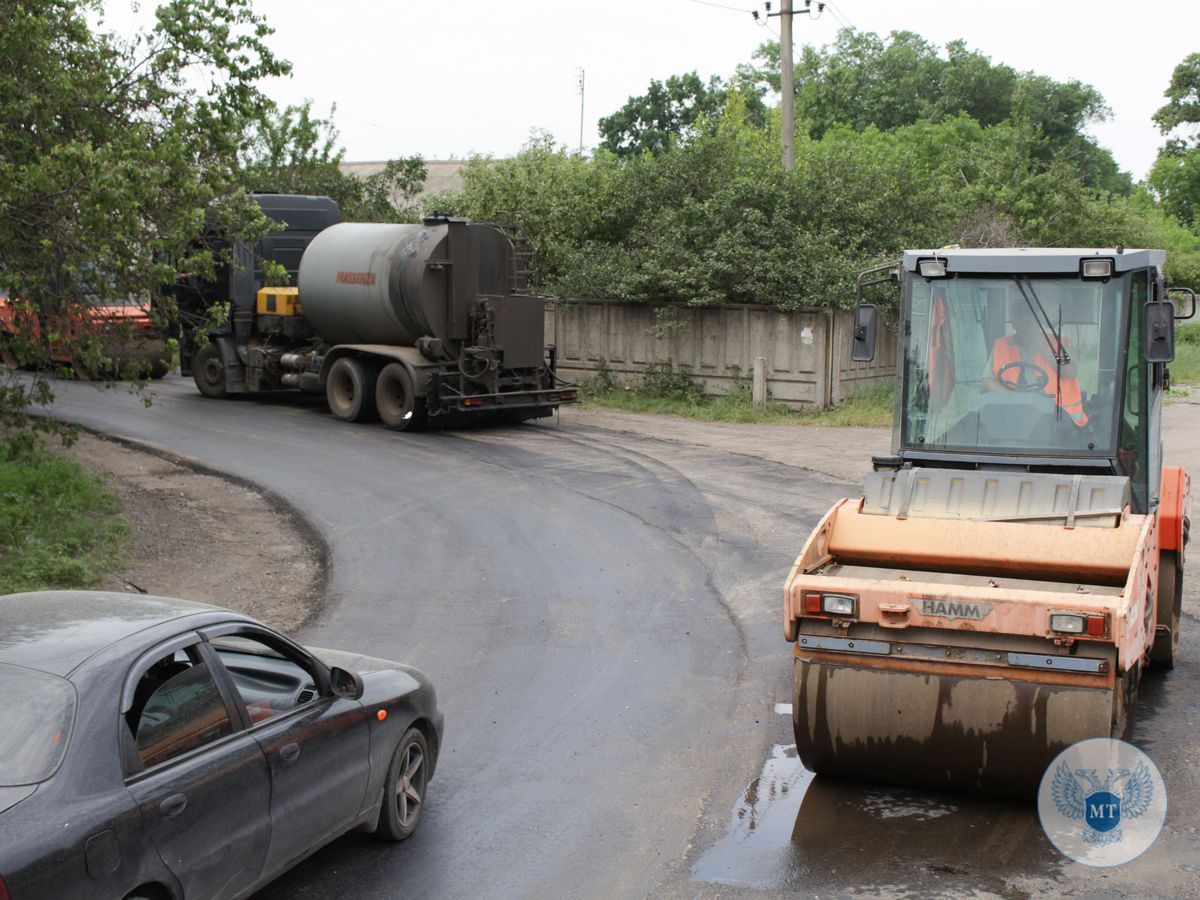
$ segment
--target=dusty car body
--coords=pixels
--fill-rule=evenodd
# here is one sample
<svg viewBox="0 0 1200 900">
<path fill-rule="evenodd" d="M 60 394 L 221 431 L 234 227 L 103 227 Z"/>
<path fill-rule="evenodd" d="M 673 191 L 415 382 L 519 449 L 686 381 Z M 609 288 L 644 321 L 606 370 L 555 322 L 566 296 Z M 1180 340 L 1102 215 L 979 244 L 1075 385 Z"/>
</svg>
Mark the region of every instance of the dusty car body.
<svg viewBox="0 0 1200 900">
<path fill-rule="evenodd" d="M 46 592 L 0 596 L 0 898 L 92 897 L 221 898 L 247 895 L 342 833 L 359 828 L 399 841 L 417 826 L 441 743 L 442 721 L 432 686 L 422 673 L 400 664 L 349 654 L 306 649 L 247 617 L 216 607 L 157 597 L 95 592 Z"/>
</svg>

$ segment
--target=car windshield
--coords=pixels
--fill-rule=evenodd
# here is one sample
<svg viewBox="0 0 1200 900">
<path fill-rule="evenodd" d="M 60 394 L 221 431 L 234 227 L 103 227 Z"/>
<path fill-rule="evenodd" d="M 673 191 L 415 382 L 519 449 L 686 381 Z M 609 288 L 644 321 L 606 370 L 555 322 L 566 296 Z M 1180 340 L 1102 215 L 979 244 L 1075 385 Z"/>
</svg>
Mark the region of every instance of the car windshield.
<svg viewBox="0 0 1200 900">
<path fill-rule="evenodd" d="M 963 277 L 910 281 L 910 327 L 906 339 L 902 442 L 907 449 L 1015 453 L 1026 455 L 1109 455 L 1116 440 L 1113 410 L 1122 375 L 1127 278 L 1087 281 L 1074 277 Z"/>
<path fill-rule="evenodd" d="M 0 787 L 33 784 L 46 780 L 57 769 L 67 745 L 76 705 L 76 695 L 71 683 L 54 675 L 0 663 Z"/>
</svg>

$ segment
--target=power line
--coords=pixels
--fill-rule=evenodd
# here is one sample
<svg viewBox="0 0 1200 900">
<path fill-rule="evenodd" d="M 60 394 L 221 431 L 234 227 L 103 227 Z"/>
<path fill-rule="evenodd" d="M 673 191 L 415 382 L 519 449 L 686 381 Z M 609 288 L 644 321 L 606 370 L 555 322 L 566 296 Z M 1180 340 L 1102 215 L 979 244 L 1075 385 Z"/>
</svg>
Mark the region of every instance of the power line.
<svg viewBox="0 0 1200 900">
<path fill-rule="evenodd" d="M 690 2 L 721 9 L 733 11 L 741 13 L 751 12 L 750 9 L 743 7 L 735 7 L 724 4 L 712 2 L 709 0 L 690 0 Z"/>
<path fill-rule="evenodd" d="M 849 20 L 830 0 L 826 0 L 826 6 L 834 16 L 844 27 L 854 29 L 856 30 L 854 25 Z"/>
</svg>

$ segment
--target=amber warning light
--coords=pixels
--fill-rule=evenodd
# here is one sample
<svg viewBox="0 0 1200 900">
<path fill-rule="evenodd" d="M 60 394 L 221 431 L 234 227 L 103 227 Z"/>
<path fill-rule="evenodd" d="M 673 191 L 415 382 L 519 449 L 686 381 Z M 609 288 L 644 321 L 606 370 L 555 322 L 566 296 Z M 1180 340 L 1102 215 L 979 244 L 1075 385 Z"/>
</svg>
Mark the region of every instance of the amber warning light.
<svg viewBox="0 0 1200 900">
<path fill-rule="evenodd" d="M 380 722 L 387 718 L 388 714 L 386 710 L 380 709 L 377 713 L 377 718 Z"/>
</svg>

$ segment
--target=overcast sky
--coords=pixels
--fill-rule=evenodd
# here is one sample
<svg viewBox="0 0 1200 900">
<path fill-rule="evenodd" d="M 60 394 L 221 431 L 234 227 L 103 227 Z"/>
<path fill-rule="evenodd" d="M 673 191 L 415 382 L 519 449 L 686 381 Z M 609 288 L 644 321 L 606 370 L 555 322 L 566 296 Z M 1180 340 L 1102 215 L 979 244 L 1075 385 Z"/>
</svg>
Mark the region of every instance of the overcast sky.
<svg viewBox="0 0 1200 900">
<path fill-rule="evenodd" d="M 266 84 L 266 91 L 282 104 L 311 99 L 318 114 L 337 104 L 335 119 L 349 161 L 379 160 L 416 154 L 428 159 L 464 158 L 472 153 L 511 156 L 527 142 L 532 129 L 544 129 L 571 149 L 580 143 L 581 106 L 579 69 L 585 73 L 582 119 L 584 148 L 598 144 L 596 121 L 645 91 L 650 80 L 694 70 L 702 76 L 731 74 L 762 42 L 778 37 L 778 18 L 757 26 L 749 12 L 764 5 L 734 0 L 602 0 L 591 4 L 557 0 L 321 0 L 255 0 L 255 7 L 276 30 L 271 46 L 295 65 L 292 78 Z M 1160 106 L 1173 69 L 1188 53 L 1200 51 L 1200 2 L 1196 0 L 906 0 L 836 0 L 818 19 L 796 17 L 796 43 L 831 44 L 842 25 L 882 34 L 911 29 L 939 47 L 958 37 L 996 62 L 1063 80 L 1078 79 L 1099 89 L 1113 110 L 1112 120 L 1092 127 L 1093 134 L 1137 180 L 1147 173 L 1163 140 L 1149 117 Z M 106 0 L 110 21 L 118 29 L 128 26 L 128 0 Z"/>
</svg>

